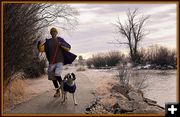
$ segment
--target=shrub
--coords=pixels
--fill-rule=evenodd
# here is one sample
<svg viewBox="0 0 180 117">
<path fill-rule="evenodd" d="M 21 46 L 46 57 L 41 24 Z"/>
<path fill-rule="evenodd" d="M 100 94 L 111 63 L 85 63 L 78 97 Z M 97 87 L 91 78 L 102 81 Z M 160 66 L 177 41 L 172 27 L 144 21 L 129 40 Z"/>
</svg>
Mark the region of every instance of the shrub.
<svg viewBox="0 0 180 117">
<path fill-rule="evenodd" d="M 140 48 L 142 49 L 140 51 L 139 49 L 140 63 L 141 64 L 153 64 L 157 65 L 164 66 L 170 65 L 175 67 L 176 65 L 176 53 L 175 49 L 173 49 L 171 50 L 165 47 L 156 45 L 153 45 L 153 46 L 147 49 Z"/>
<path fill-rule="evenodd" d="M 176 61 L 175 57 L 176 53 L 174 50 L 169 50 L 168 48 L 162 47 L 157 47 L 157 49 L 156 53 L 154 53 L 151 63 L 154 64 L 163 66 L 168 65 L 176 66 L 174 65 L 176 65 Z"/>
<path fill-rule="evenodd" d="M 132 69 L 131 71 L 131 66 L 129 66 L 126 64 L 118 64 L 117 67 L 118 68 L 117 75 L 116 76 L 122 85 L 129 85 L 129 81 L 131 76 Z"/>
<path fill-rule="evenodd" d="M 105 58 L 103 54 L 98 54 L 100 55 L 93 55 L 92 62 L 95 68 L 100 69 L 98 68 L 105 67 L 107 63 L 106 62 Z"/>
<path fill-rule="evenodd" d="M 110 51 L 112 52 L 104 53 L 99 53 L 95 55 L 93 55 L 93 57 L 87 60 L 86 59 L 86 63 L 89 69 L 90 68 L 93 66 L 98 69 L 104 67 L 115 66 L 119 63 L 121 62 L 121 63 L 125 62 L 125 55 L 117 51 Z"/>
<path fill-rule="evenodd" d="M 92 68 L 93 64 L 93 62 L 91 58 L 90 58 L 86 60 L 86 64 L 88 68 Z"/>
<path fill-rule="evenodd" d="M 119 53 L 121 52 L 115 51 L 111 51 L 113 52 L 109 52 L 105 57 L 105 60 L 108 62 L 106 62 L 108 66 L 116 66 L 119 62 L 123 62 L 124 56 L 124 54 Z"/>
<path fill-rule="evenodd" d="M 25 72 L 26 77 L 31 78 L 35 78 L 39 77 L 43 74 L 45 74 L 45 70 L 44 69 L 46 66 L 46 61 L 44 60 L 39 61 L 41 60 L 36 60 L 35 59 L 34 64 L 30 64 L 27 66 L 23 68 L 24 74 Z"/>
<path fill-rule="evenodd" d="M 12 77 L 7 79 L 6 82 L 5 81 L 3 87 L 4 99 L 3 97 L 4 101 L 3 99 L 4 103 L 4 109 L 8 109 L 10 107 L 14 106 L 14 104 L 17 104 L 19 100 L 23 99 L 24 94 L 25 92 L 25 88 L 27 84 L 26 83 L 24 80 L 25 77 L 23 73 L 21 72 L 17 72 L 17 73 L 12 76 Z"/>
</svg>

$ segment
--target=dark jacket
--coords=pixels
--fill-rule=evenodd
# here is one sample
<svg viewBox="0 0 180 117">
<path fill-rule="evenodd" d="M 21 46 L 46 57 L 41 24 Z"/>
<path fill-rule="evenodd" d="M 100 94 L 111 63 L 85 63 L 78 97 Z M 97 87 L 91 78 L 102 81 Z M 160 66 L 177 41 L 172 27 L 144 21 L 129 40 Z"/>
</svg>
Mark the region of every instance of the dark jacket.
<svg viewBox="0 0 180 117">
<path fill-rule="evenodd" d="M 74 93 L 76 90 L 76 84 L 75 84 L 71 86 L 68 85 L 66 81 L 65 83 L 64 81 L 63 90 L 69 92 L 70 93 Z"/>
<path fill-rule="evenodd" d="M 58 37 L 58 42 L 59 42 L 63 45 L 61 46 L 62 50 L 64 59 L 64 65 L 68 64 L 72 64 L 72 63 L 76 58 L 78 56 L 70 52 L 65 49 L 66 48 L 70 50 L 71 46 L 63 39 L 64 38 Z M 45 50 L 46 56 L 49 62 L 50 62 L 49 59 L 49 40 L 51 39 L 46 39 L 46 41 L 44 45 L 45 45 Z"/>
</svg>

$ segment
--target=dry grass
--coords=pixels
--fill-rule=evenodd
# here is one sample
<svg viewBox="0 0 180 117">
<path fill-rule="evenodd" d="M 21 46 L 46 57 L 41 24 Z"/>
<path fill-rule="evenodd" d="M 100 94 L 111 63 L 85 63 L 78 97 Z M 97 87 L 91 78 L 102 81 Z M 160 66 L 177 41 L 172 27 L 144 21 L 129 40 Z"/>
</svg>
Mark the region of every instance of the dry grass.
<svg viewBox="0 0 180 117">
<path fill-rule="evenodd" d="M 113 85 L 117 83 L 117 81 L 113 79 L 102 79 L 101 82 L 98 83 L 96 89 L 97 96 L 98 95 L 102 95 L 100 96 L 104 95 L 112 93 L 111 92 L 111 88 L 112 90 Z"/>
<path fill-rule="evenodd" d="M 98 95 L 104 95 L 109 93 L 111 88 L 111 86 L 107 84 L 101 84 L 101 85 L 97 87 L 96 92 Z"/>
<path fill-rule="evenodd" d="M 3 95 L 4 97 L 4 110 L 6 110 L 12 107 L 16 104 L 18 104 L 22 99 L 23 101 L 23 97 L 25 92 L 26 82 L 24 81 L 22 76 L 16 74 L 9 82 L 5 82 L 4 85 Z"/>
<path fill-rule="evenodd" d="M 100 100 L 100 103 L 106 107 L 111 107 L 117 103 L 117 99 L 114 97 L 108 97 L 106 98 L 107 97 L 103 98 Z"/>
</svg>

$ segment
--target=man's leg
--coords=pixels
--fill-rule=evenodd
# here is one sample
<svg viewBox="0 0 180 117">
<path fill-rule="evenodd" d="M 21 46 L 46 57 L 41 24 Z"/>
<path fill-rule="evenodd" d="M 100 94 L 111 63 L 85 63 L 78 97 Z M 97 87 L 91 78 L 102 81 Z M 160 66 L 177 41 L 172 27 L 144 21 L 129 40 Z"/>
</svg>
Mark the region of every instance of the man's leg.
<svg viewBox="0 0 180 117">
<path fill-rule="evenodd" d="M 52 80 L 53 84 L 55 88 L 55 89 L 59 89 L 58 80 Z"/>
<path fill-rule="evenodd" d="M 56 64 L 55 73 L 56 80 L 58 80 L 59 84 L 60 87 L 62 80 L 61 75 L 63 68 L 63 63 L 60 62 Z"/>
<path fill-rule="evenodd" d="M 52 80 L 54 86 L 56 90 L 56 94 L 55 92 L 54 97 L 56 97 L 60 96 L 59 85 L 58 84 L 58 80 Z"/>
<path fill-rule="evenodd" d="M 61 85 L 62 80 L 61 75 L 63 64 L 61 63 L 56 63 L 55 66 L 55 74 L 56 82 L 52 82 L 55 83 L 55 84 L 58 88 L 57 91 L 59 97 L 60 94 L 59 90 Z M 58 83 L 59 83 L 59 84 L 58 85 Z"/>
<path fill-rule="evenodd" d="M 57 81 L 58 81 L 59 85 L 60 88 L 62 80 L 61 76 L 55 76 Z"/>
<path fill-rule="evenodd" d="M 55 72 L 55 65 L 49 65 L 48 70 L 48 79 L 52 80 L 54 86 L 56 90 L 56 94 L 55 92 L 54 97 L 56 97 L 60 96 L 59 87 L 57 79 L 56 80 L 54 76 Z"/>
</svg>

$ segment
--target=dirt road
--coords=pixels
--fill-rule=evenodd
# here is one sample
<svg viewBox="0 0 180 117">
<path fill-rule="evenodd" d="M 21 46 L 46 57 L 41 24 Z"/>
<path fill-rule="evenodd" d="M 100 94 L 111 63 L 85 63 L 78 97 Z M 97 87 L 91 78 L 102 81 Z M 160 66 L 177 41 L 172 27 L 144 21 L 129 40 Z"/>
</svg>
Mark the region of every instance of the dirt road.
<svg viewBox="0 0 180 117">
<path fill-rule="evenodd" d="M 90 79 L 89 75 L 84 73 L 85 72 L 76 72 L 77 79 L 76 80 L 77 87 L 76 96 L 78 104 L 76 107 L 73 102 L 72 95 L 70 94 L 66 95 L 68 96 L 68 99 L 66 103 L 62 104 L 61 103 L 62 100 L 61 97 L 55 98 L 53 96 L 55 92 L 53 89 L 50 90 L 43 93 L 42 93 L 26 102 L 16 105 L 14 108 L 9 111 L 5 112 L 6 113 L 14 113 L 18 114 L 22 113 L 29 114 L 37 113 L 35 114 L 42 113 L 40 114 L 49 113 L 58 113 L 56 114 L 63 113 L 70 113 L 68 114 L 75 113 L 84 113 L 84 110 L 87 105 L 91 102 L 94 97 L 92 94 L 92 92 L 95 88 L 94 84 Z M 48 83 L 46 84 L 52 84 L 48 81 L 47 81 Z M 70 70 L 66 71 L 67 72 Z M 41 87 L 44 88 L 46 87 Z M 72 71 L 71 69 L 70 71 Z"/>
</svg>

